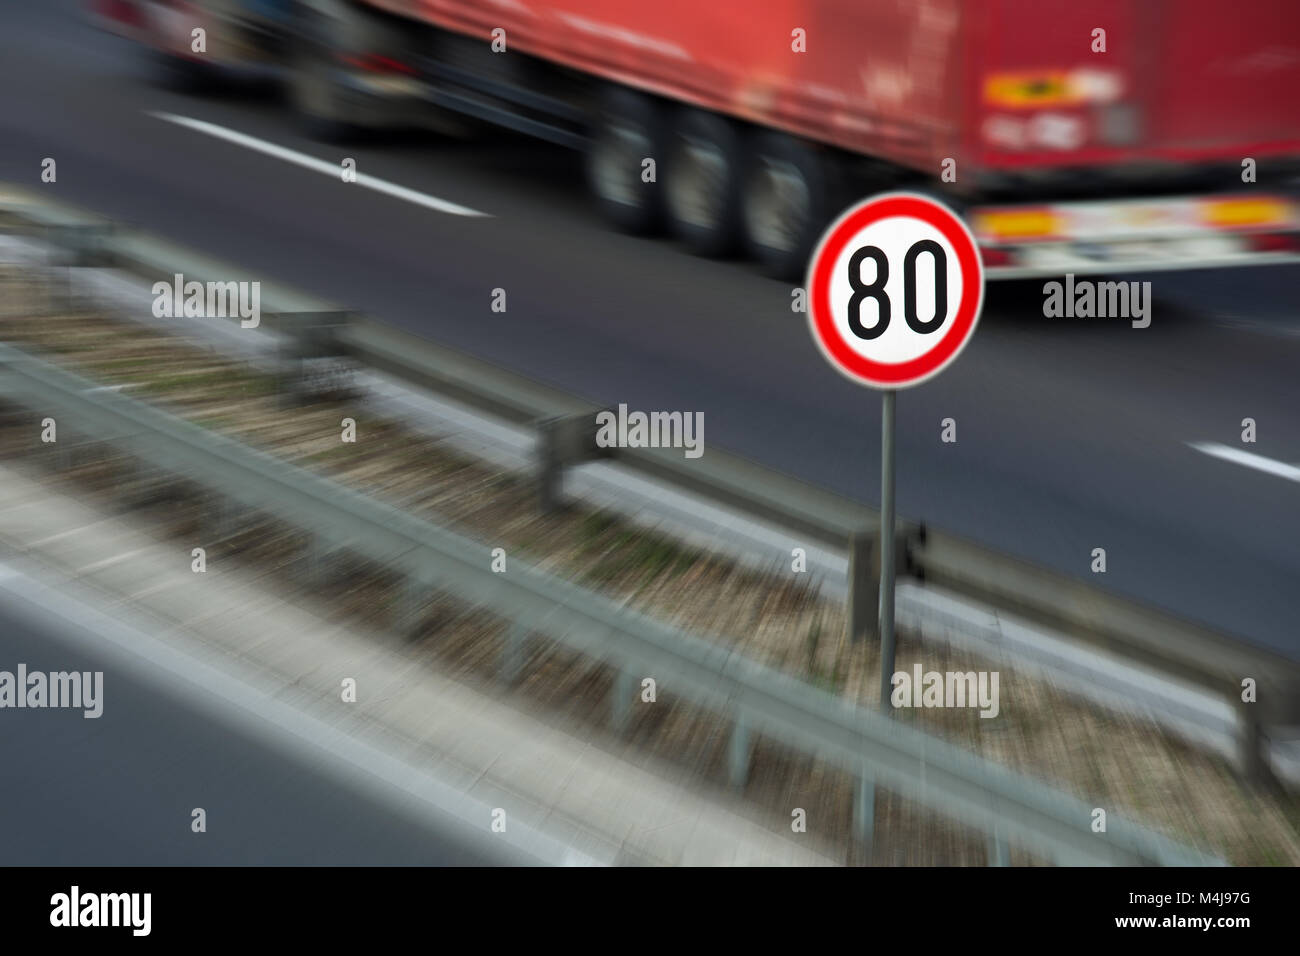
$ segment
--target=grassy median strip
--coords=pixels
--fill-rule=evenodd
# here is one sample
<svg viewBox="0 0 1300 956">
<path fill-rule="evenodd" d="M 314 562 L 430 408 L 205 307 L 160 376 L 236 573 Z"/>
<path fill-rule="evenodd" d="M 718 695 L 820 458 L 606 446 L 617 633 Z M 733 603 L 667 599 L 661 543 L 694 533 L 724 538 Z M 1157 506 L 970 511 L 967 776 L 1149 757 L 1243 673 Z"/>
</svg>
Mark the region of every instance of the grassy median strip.
<svg viewBox="0 0 1300 956">
<path fill-rule="evenodd" d="M 873 643 L 847 644 L 843 611 L 773 555 L 773 570 L 763 574 L 581 503 L 562 515 L 540 515 L 532 483 L 467 457 L 439 439 L 375 415 L 361 402 L 335 401 L 283 408 L 274 377 L 183 339 L 94 310 L 59 310 L 46 299 L 43 286 L 15 268 L 0 269 L 0 291 L 8 305 L 2 338 L 257 448 L 263 449 L 484 542 L 485 567 L 492 547 L 583 585 L 867 706 L 876 706 L 878 655 Z M 896 657 L 898 670 L 959 671 L 1000 670 L 1001 706 L 996 719 L 982 719 L 975 708 L 915 708 L 896 711 L 896 719 L 923 727 L 976 753 L 1181 839 L 1209 846 L 1236 864 L 1300 864 L 1300 803 L 1293 795 L 1243 786 L 1228 762 L 1187 745 L 1145 718 L 1105 711 L 1039 680 L 964 654 L 921 634 L 904 634 Z M 794 806 L 846 836 L 853 783 L 846 775 L 776 747 L 758 746 L 747 795 L 774 826 L 788 827 Z M 718 782 L 725 778 L 725 734 L 719 721 L 674 704 L 636 708 L 622 744 L 671 759 Z M 880 794 L 877 819 L 889 821 L 887 840 L 880 833 L 869 859 L 847 847 L 849 862 L 983 862 L 984 846 L 967 831 L 937 823 L 901 798 Z M 448 671 L 484 678 L 492 672 L 501 642 L 498 625 L 435 593 L 423 606 L 421 630 L 409 642 Z M 552 712 L 593 725 L 607 720 L 610 674 L 559 648 L 534 648 L 520 693 Z M 384 625 L 399 591 L 382 569 L 354 571 L 333 581 L 331 610 L 358 622 Z M 250 562 L 288 562 L 291 544 L 246 530 L 225 543 Z M 8 458 L 42 453 L 35 431 L 20 435 L 12 424 L 4 429 L 4 452 Z M 112 492 L 112 469 L 102 462 L 88 464 L 74 479 Z M 172 515 L 172 530 L 193 536 L 193 515 Z M 341 441 L 344 418 L 356 420 L 356 443 Z"/>
</svg>

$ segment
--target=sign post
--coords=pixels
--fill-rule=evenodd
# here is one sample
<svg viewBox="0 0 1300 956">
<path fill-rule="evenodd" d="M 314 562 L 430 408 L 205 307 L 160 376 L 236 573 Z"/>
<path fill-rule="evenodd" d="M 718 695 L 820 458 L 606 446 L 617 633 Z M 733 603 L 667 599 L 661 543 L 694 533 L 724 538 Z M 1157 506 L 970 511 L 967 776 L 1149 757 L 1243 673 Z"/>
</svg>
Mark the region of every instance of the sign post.
<svg viewBox="0 0 1300 956">
<path fill-rule="evenodd" d="M 880 576 L 878 632 L 881 640 L 881 707 L 889 712 L 895 652 L 894 615 L 895 557 L 895 415 L 897 391 L 927 381 L 953 362 L 972 336 L 983 305 L 984 275 L 978 247 L 968 227 L 945 204 L 916 193 L 896 192 L 875 195 L 848 209 L 824 234 L 811 259 L 808 278 L 809 322 L 814 339 L 831 365 L 855 383 L 882 390 Z"/>
<path fill-rule="evenodd" d="M 896 390 L 887 388 L 882 395 L 880 544 L 881 548 L 878 625 L 881 645 L 881 700 L 886 703 L 890 700 L 895 656 L 894 613 L 895 563 L 895 549 L 892 545 L 896 538 L 895 513 L 895 414 Z"/>
</svg>

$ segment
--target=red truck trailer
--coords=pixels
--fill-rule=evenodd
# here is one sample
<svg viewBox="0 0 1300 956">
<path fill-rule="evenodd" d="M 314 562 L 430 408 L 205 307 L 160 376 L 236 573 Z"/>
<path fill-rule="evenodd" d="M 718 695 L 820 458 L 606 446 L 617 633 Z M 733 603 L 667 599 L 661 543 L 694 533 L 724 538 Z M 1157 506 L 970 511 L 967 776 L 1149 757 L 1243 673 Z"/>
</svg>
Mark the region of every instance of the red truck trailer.
<svg viewBox="0 0 1300 956">
<path fill-rule="evenodd" d="M 920 188 L 938 193 L 966 214 L 983 249 L 988 278 L 1239 265 L 1300 260 L 1300 216 L 1292 193 L 1300 165 L 1300 4 L 1293 0 L 762 0 L 661 0 L 261 0 L 97 0 L 100 18 L 172 59 L 201 68 L 270 64 L 283 73 L 295 108 L 318 134 L 336 137 L 367 126 L 437 122 L 455 114 L 504 126 L 584 151 L 593 193 L 608 217 L 625 230 L 650 231 L 665 226 L 699 254 L 722 255 L 744 249 L 775 275 L 798 276 L 822 227 L 849 200 L 885 188 Z M 207 32 L 206 50 L 195 52 L 191 37 L 198 26 Z"/>
</svg>

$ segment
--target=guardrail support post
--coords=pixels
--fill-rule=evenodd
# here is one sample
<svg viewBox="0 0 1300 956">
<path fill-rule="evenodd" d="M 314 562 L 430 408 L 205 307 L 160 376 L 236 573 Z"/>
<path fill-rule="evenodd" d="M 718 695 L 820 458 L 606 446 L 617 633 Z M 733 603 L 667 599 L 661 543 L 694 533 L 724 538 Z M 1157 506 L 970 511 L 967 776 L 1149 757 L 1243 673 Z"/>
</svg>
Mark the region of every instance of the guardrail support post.
<svg viewBox="0 0 1300 956">
<path fill-rule="evenodd" d="M 67 313 L 73 311 L 73 300 L 71 268 L 66 265 L 47 266 L 46 293 L 49 304 L 49 314 Z"/>
<path fill-rule="evenodd" d="M 863 844 L 865 852 L 869 857 L 873 845 L 875 818 L 875 778 L 865 764 L 860 771 L 855 782 L 854 795 L 853 818 L 852 824 L 854 836 Z"/>
<path fill-rule="evenodd" d="M 620 667 L 616 673 L 611 691 L 612 701 L 612 717 L 615 731 L 621 734 L 626 731 L 630 719 L 632 698 L 635 693 L 636 683 L 633 674 L 625 668 Z"/>
<path fill-rule="evenodd" d="M 523 674 L 524 658 L 524 644 L 526 637 L 526 632 L 523 626 L 513 621 L 507 625 L 504 637 L 504 643 L 501 662 L 501 681 L 508 686 L 514 686 L 519 682 Z"/>
<path fill-rule="evenodd" d="M 558 420 L 548 420 L 539 427 L 537 439 L 539 502 L 542 513 L 552 513 L 559 510 L 562 504 L 561 495 L 564 464 L 560 452 L 557 433 L 558 429 Z"/>
<path fill-rule="evenodd" d="M 728 767 L 730 784 L 736 789 L 743 790 L 748 779 L 749 763 L 749 733 L 746 719 L 743 711 L 737 709 L 728 748 Z"/>
<path fill-rule="evenodd" d="M 329 583 L 329 574 L 330 550 L 326 541 L 319 534 L 312 534 L 301 557 L 302 581 L 310 590 L 324 589 Z"/>
<path fill-rule="evenodd" d="M 398 598 L 395 617 L 396 628 L 402 636 L 409 636 L 413 634 L 420 620 L 420 613 L 428 585 L 413 574 L 405 577 L 400 586 L 400 594 Z"/>
<path fill-rule="evenodd" d="M 988 866 L 1004 867 L 1009 865 L 1009 846 L 1004 836 L 996 826 L 988 836 Z"/>
<path fill-rule="evenodd" d="M 356 319 L 352 312 L 337 311 L 333 312 L 281 312 L 272 314 L 268 325 L 283 332 L 278 359 L 277 388 L 281 407 L 287 408 L 324 397 L 349 395 L 353 393 L 351 365 L 341 339 L 345 328 Z M 308 373 L 309 365 L 317 370 L 314 376 Z"/>
<path fill-rule="evenodd" d="M 1242 774 L 1249 782 L 1257 784 L 1268 782 L 1271 778 L 1267 751 L 1268 741 L 1263 729 L 1263 721 L 1259 702 L 1242 702 L 1239 688 L 1233 687 L 1233 699 L 1236 706 L 1238 729 L 1238 757 Z"/>
<path fill-rule="evenodd" d="M 118 460 L 117 495 L 116 499 L 122 511 L 129 511 L 147 506 L 161 499 L 164 495 L 162 488 L 165 479 L 154 476 L 144 464 L 132 456 L 126 455 Z"/>
<path fill-rule="evenodd" d="M 207 497 L 202 505 L 203 511 L 201 523 L 202 533 L 208 540 L 210 545 L 218 543 L 231 536 L 233 525 L 231 513 L 232 507 L 230 502 L 223 496 L 214 494 Z"/>
<path fill-rule="evenodd" d="M 85 457 L 79 453 L 91 443 L 91 439 L 72 429 L 64 422 L 65 417 L 55 414 L 58 430 L 57 440 L 48 445 L 43 444 L 40 446 L 54 456 L 56 468 L 61 471 L 67 471 L 76 467 Z M 38 435 L 41 428 L 37 425 Z"/>
<path fill-rule="evenodd" d="M 64 265 L 85 267 L 111 265 L 112 257 L 109 251 L 115 228 L 113 223 L 87 223 L 50 224 L 44 227 L 43 238 L 51 245 L 63 253 L 62 257 Z"/>
<path fill-rule="evenodd" d="M 879 537 L 865 530 L 850 534 L 849 549 L 847 625 L 850 642 L 859 642 L 866 636 L 875 632 L 879 601 L 878 581 L 875 572 L 873 552 Z"/>
<path fill-rule="evenodd" d="M 65 428 L 63 441 L 54 441 L 54 449 L 56 466 L 59 471 L 70 471 L 75 465 L 74 454 L 75 441 Z"/>
<path fill-rule="evenodd" d="M 596 412 L 547 419 L 539 423 L 537 440 L 538 472 L 540 507 L 544 513 L 552 513 L 563 508 L 562 491 L 564 469 L 569 465 L 610 456 L 611 450 L 599 447 L 596 443 Z"/>
</svg>

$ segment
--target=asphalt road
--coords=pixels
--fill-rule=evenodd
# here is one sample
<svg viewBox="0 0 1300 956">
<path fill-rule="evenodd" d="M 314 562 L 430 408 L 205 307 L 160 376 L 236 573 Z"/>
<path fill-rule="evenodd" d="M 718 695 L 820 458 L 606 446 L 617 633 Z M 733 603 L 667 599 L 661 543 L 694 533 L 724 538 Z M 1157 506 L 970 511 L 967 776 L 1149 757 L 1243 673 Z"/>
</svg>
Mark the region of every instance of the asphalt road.
<svg viewBox="0 0 1300 956">
<path fill-rule="evenodd" d="M 878 499 L 879 398 L 840 379 L 816 352 L 802 316 L 790 312 L 790 287 L 757 276 L 742 264 L 697 261 L 667 243 L 615 235 L 602 226 L 584 195 L 577 156 L 503 135 L 460 141 L 418 136 L 340 149 L 305 140 L 284 108 L 264 89 L 224 98 L 188 98 L 153 86 L 136 50 L 80 21 L 77 3 L 9 4 L 0 18 L 0 179 L 38 185 L 42 157 L 58 160 L 58 182 L 40 188 L 248 267 L 246 278 L 280 279 L 588 397 L 638 408 L 704 411 L 707 441 L 869 502 Z M 1149 275 L 1157 298 L 1150 328 L 1134 330 L 1125 321 L 1044 319 L 1041 292 L 992 288 L 979 332 L 959 363 L 899 400 L 899 512 L 1300 656 L 1295 590 L 1300 578 L 1300 485 L 1287 478 L 1207 456 L 1187 444 L 1208 440 L 1240 449 L 1240 421 L 1257 419 L 1259 442 L 1246 450 L 1283 463 L 1300 463 L 1300 269 L 1281 268 Z M 155 118 L 151 110 L 197 118 L 335 163 L 350 154 L 363 172 L 491 215 L 480 219 L 450 216 Z M 1109 572 L 1090 576 L 1090 553 L 1105 547 Z M 958 443 L 940 443 L 940 420 L 957 419 Z M 507 290 L 508 312 L 489 310 L 494 288 Z"/>
<path fill-rule="evenodd" d="M 107 660 L 63 642 L 54 626 L 41 624 L 0 604 L 0 670 L 13 674 L 23 662 L 29 671 L 103 671 L 102 715 L 91 720 L 70 709 L 0 709 L 0 866 L 479 865 L 490 862 L 453 836 L 434 831 L 382 804 L 321 767 L 322 755 L 289 754 L 199 711 L 179 688 L 170 693 Z M 191 812 L 198 806 L 207 812 L 207 832 L 191 832 Z"/>
</svg>

